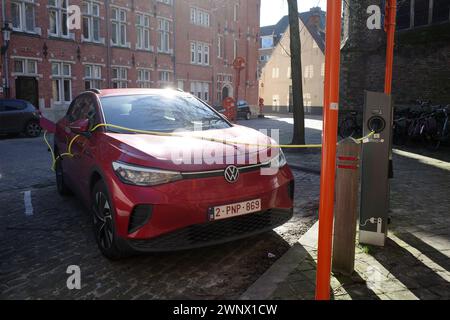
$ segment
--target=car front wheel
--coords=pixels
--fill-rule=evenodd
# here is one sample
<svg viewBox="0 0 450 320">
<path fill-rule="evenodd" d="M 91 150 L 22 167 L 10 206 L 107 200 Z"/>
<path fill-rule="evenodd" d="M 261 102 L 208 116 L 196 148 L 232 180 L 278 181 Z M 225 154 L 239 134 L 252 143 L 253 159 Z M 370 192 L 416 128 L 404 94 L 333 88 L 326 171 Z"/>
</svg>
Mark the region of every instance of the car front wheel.
<svg viewBox="0 0 450 320">
<path fill-rule="evenodd" d="M 250 120 L 251 118 L 251 114 L 249 111 L 246 115 L 246 120 Z"/>
<path fill-rule="evenodd" d="M 95 185 L 92 194 L 92 210 L 94 226 L 94 232 L 98 247 L 103 255 L 110 260 L 117 260 L 123 258 L 128 255 L 128 251 L 124 249 L 123 240 L 117 236 L 115 224 L 114 212 L 107 189 L 103 181 L 99 180 Z"/>
<path fill-rule="evenodd" d="M 55 163 L 55 174 L 57 189 L 58 193 L 62 196 L 66 196 L 70 194 L 70 191 L 65 182 L 64 174 L 63 169 L 62 159 L 58 159 Z"/>
</svg>

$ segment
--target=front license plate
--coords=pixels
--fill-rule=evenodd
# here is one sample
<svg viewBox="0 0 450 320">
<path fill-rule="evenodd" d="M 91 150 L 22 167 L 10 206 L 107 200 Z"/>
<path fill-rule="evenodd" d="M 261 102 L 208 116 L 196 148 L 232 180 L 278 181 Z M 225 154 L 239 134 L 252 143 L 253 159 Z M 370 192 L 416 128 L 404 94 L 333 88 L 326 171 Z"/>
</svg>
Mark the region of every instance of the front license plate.
<svg viewBox="0 0 450 320">
<path fill-rule="evenodd" d="M 213 209 L 214 214 L 213 220 L 220 220 L 229 218 L 243 215 L 261 211 L 261 199 L 252 200 L 233 204 L 215 207 Z"/>
</svg>

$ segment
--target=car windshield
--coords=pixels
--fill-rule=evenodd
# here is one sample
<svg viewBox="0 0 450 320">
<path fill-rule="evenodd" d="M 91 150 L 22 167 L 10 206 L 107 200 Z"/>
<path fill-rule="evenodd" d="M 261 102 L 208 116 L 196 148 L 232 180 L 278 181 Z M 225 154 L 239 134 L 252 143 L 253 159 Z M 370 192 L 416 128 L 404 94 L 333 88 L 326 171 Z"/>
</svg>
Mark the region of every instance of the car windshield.
<svg viewBox="0 0 450 320">
<path fill-rule="evenodd" d="M 184 95 L 144 94 L 146 95 L 134 95 L 112 96 L 100 98 L 102 105 L 106 123 L 137 130 L 141 130 L 163 132 L 205 130 L 227 128 L 231 126 L 222 118 L 213 111 L 204 103 L 192 96 Z M 124 133 L 132 133 L 125 130 L 119 130 L 112 127 L 109 131 Z"/>
</svg>

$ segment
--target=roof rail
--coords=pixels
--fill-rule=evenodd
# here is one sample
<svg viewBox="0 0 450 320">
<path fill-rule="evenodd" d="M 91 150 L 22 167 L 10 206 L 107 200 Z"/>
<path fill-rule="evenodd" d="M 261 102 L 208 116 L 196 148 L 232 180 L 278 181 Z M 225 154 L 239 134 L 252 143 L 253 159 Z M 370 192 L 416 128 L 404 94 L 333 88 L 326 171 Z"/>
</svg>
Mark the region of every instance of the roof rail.
<svg viewBox="0 0 450 320">
<path fill-rule="evenodd" d="M 101 91 L 98 89 L 93 88 L 91 89 L 85 90 L 88 92 L 92 92 L 96 94 L 101 94 Z"/>
</svg>

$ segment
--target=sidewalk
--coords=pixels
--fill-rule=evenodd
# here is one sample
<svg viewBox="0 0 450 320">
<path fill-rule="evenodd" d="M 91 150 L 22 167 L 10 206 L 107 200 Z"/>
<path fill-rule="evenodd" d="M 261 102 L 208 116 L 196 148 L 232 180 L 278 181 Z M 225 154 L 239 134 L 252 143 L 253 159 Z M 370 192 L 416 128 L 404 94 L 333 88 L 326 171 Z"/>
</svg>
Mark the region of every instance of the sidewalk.
<svg viewBox="0 0 450 320">
<path fill-rule="evenodd" d="M 355 273 L 350 277 L 333 275 L 331 281 L 332 299 L 339 300 L 362 299 L 381 299 L 385 300 L 396 299 L 450 299 L 450 163 L 403 151 L 395 150 L 394 155 L 395 178 L 391 182 L 391 223 L 386 246 L 381 248 L 356 244 Z M 316 269 L 318 224 L 315 224 L 304 236 L 242 295 L 241 299 L 314 299 Z M 295 165 L 294 155 L 288 160 Z M 302 156 L 295 156 L 299 161 Z"/>
</svg>

